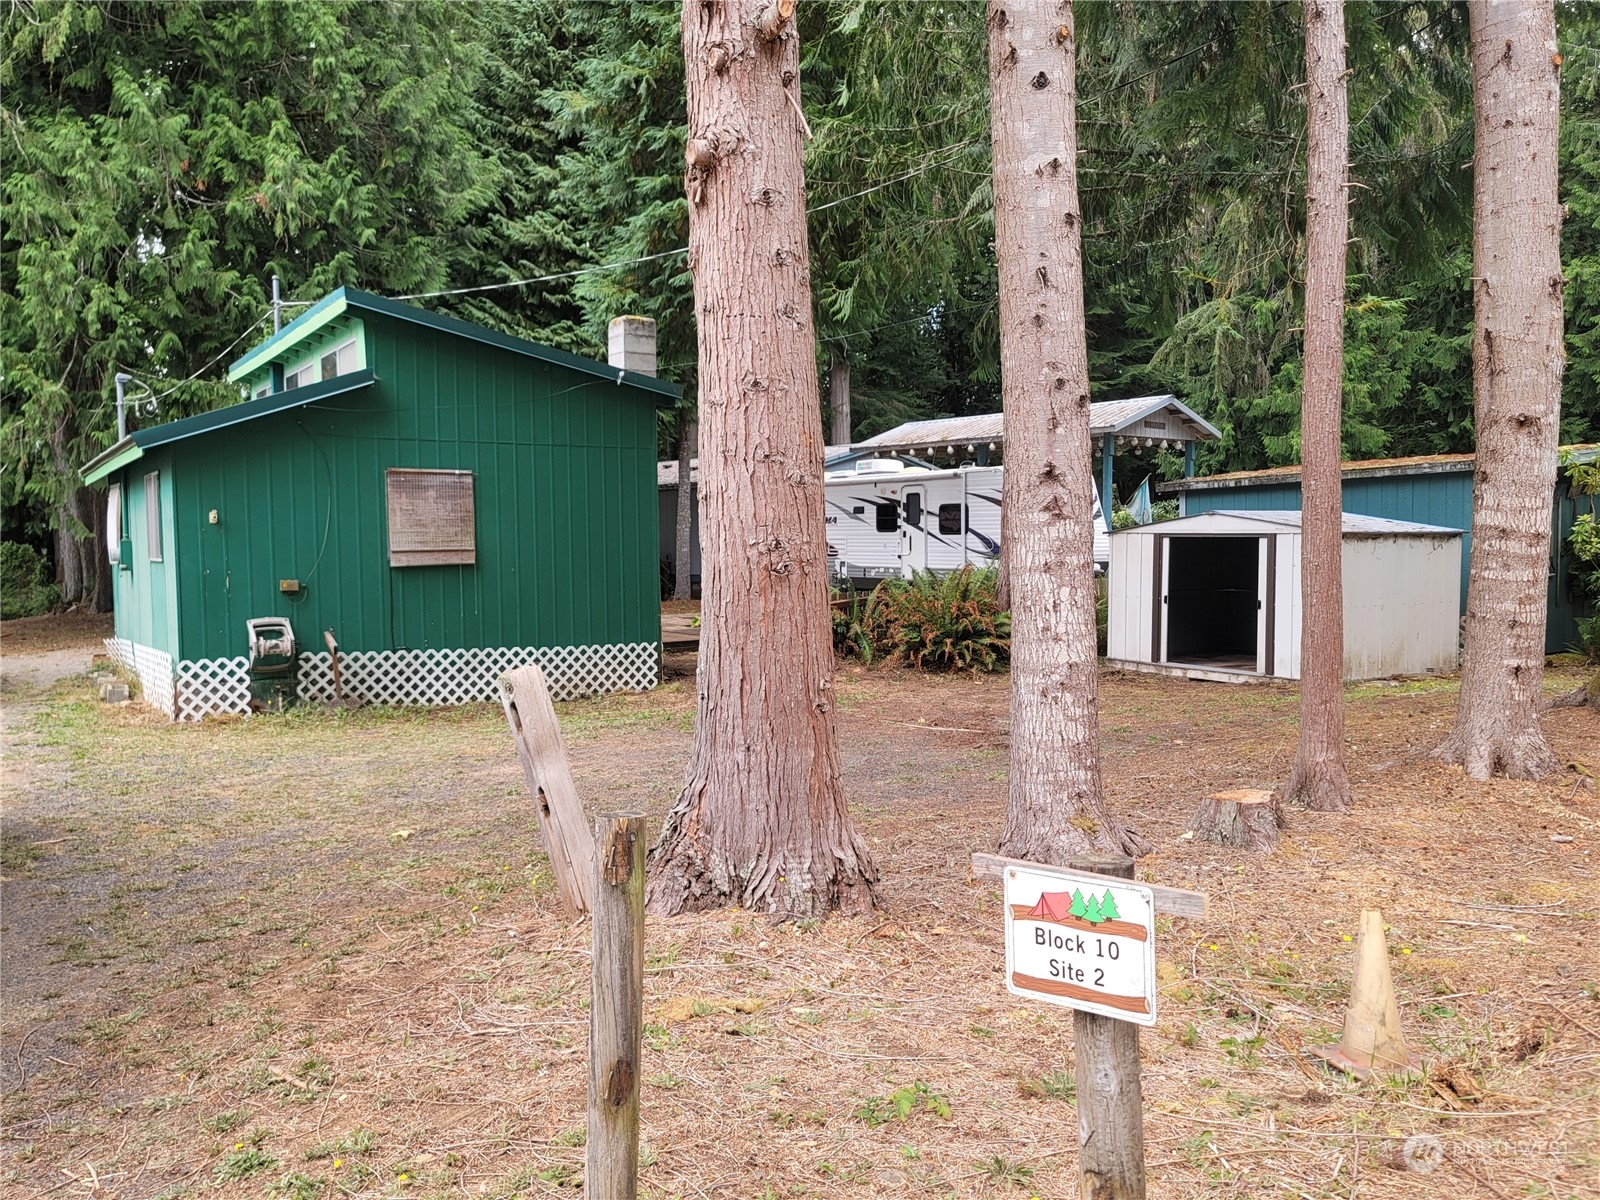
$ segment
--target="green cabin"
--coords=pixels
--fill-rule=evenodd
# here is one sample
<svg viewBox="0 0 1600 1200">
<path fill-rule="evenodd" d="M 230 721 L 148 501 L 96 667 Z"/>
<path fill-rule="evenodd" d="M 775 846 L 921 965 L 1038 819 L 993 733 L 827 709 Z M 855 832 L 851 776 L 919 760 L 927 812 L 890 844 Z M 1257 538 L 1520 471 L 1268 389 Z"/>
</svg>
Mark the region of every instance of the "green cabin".
<svg viewBox="0 0 1600 1200">
<path fill-rule="evenodd" d="M 178 720 L 249 710 L 249 620 L 276 617 L 290 622 L 299 652 L 299 695 L 312 700 L 335 696 L 326 630 L 336 638 L 343 694 L 374 703 L 444 704 L 494 698 L 497 676 L 513 666 L 538 660 L 558 697 L 650 688 L 658 679 L 660 633 L 655 409 L 676 402 L 678 388 L 654 377 L 653 341 L 644 371 L 595 362 L 362 291 L 342 287 L 232 365 L 227 378 L 242 388 L 240 404 L 133 432 L 84 467 L 84 481 L 107 486 L 109 550 L 116 564 L 113 658 L 140 677 L 147 700 Z"/>
</svg>

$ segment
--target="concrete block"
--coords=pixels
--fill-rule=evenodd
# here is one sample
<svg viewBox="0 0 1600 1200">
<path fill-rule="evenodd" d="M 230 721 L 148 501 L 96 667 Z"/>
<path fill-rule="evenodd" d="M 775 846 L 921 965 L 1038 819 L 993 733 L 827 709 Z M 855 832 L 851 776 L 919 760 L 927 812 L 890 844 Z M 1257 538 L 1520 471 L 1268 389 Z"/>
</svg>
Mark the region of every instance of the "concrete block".
<svg viewBox="0 0 1600 1200">
<path fill-rule="evenodd" d="M 109 703 L 117 703 L 129 700 L 130 694 L 128 684 L 119 680 L 109 680 L 101 684 L 99 694 L 102 700 Z"/>
</svg>

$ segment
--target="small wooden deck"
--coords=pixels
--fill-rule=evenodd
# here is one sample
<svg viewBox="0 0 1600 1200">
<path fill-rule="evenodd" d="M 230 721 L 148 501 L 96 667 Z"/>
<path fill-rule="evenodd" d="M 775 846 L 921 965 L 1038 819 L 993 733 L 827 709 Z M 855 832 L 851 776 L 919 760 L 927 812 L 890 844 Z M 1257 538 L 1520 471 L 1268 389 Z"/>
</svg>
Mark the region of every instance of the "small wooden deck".
<svg viewBox="0 0 1600 1200">
<path fill-rule="evenodd" d="M 664 613 L 661 618 L 663 653 L 698 652 L 700 628 L 695 622 L 699 619 L 693 614 Z"/>
</svg>

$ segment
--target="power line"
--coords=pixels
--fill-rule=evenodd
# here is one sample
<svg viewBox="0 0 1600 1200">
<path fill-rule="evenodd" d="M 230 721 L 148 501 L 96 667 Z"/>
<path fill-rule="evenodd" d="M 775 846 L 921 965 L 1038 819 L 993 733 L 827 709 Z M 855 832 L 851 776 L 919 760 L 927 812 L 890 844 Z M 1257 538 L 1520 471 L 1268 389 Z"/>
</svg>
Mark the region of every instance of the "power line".
<svg viewBox="0 0 1600 1200">
<path fill-rule="evenodd" d="M 217 363 L 233 351 L 235 347 L 270 318 L 270 313 L 264 315 L 251 324 L 223 350 L 188 377 L 178 382 L 159 394 L 155 393 L 146 382 L 135 377 L 151 394 L 148 402 L 153 404 L 165 399 L 189 383 L 193 382 Z"/>
<path fill-rule="evenodd" d="M 475 293 L 563 280 L 597 272 L 620 269 L 687 253 L 687 246 L 671 250 L 610 263 L 593 265 L 562 272 L 512 281 L 396 296 L 396 300 L 417 300 Z M 903 174 L 870 186 L 860 191 L 807 209 L 808 216 L 873 193 L 948 163 L 949 159 L 975 143 L 970 139 L 944 148 L 929 162 Z"/>
</svg>

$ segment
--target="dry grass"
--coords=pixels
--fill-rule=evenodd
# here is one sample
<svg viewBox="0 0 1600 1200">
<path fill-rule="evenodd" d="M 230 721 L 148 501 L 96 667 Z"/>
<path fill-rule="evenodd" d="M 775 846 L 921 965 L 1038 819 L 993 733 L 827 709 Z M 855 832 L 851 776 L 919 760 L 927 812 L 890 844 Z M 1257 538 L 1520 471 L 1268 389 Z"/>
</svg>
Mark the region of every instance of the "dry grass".
<svg viewBox="0 0 1600 1200">
<path fill-rule="evenodd" d="M 106 708 L 69 683 L 34 702 L 21 746 L 30 782 L 5 802 L 4 1190 L 10 1195 L 392 1195 L 500 1197 L 569 1194 L 582 1169 L 587 995 L 586 929 L 560 921 L 524 788 L 498 710 L 362 711 L 174 727 L 140 708 Z M 1294 740 L 1295 692 L 1108 676 L 1101 711 L 1107 787 L 1116 808 L 1161 848 L 1140 864 L 1143 877 L 1208 892 L 1212 916 L 1160 927 L 1161 1022 L 1142 1039 L 1151 1196 L 1421 1197 L 1593 1196 L 1600 1163 L 1600 956 L 1596 953 L 1595 796 L 1572 771 L 1542 784 L 1473 784 L 1419 756 L 1439 739 L 1455 704 L 1452 680 L 1351 688 L 1349 726 L 1359 808 L 1346 816 L 1296 815 L 1278 853 L 1262 861 L 1177 838 L 1200 793 L 1278 780 Z M 650 922 L 643 1087 L 646 1196 L 1062 1196 L 1076 1189 L 1069 1014 L 1004 992 L 999 891 L 968 879 L 969 852 L 993 846 L 1004 796 L 1006 681 L 843 670 L 843 745 L 855 807 L 885 876 L 880 919 L 774 926 L 740 911 Z M 591 804 L 659 812 L 673 799 L 688 749 L 693 685 L 681 677 L 654 693 L 559 706 L 581 791 Z M 1384 909 L 1407 1032 L 1434 1062 L 1456 1064 L 1455 1086 L 1340 1081 L 1309 1065 L 1298 1047 L 1337 1036 L 1361 906 Z M 1546 721 L 1559 754 L 1596 771 L 1600 733 L 1592 714 L 1566 709 Z M 1392 1166 L 1401 1139 L 1416 1132 L 1441 1138 L 1446 1163 L 1429 1176 Z"/>
<path fill-rule="evenodd" d="M 112 613 L 100 614 L 78 608 L 66 613 L 13 619 L 0 622 L 0 654 L 9 655 L 32 654 L 84 646 L 99 649 L 99 641 L 114 634 Z"/>
</svg>

